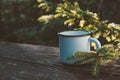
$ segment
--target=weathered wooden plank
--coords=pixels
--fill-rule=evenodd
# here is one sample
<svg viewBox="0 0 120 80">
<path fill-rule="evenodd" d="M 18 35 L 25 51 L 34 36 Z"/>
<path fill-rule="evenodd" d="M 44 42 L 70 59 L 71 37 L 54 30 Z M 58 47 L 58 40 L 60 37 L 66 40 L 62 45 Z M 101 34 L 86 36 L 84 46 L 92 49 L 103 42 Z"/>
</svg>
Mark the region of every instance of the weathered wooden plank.
<svg viewBox="0 0 120 80">
<path fill-rule="evenodd" d="M 11 43 L 1 42 L 0 45 L 0 80 L 119 80 L 120 78 L 119 73 L 118 75 L 114 74 L 116 75 L 110 74 L 113 73 L 113 70 L 110 70 L 106 72 L 102 71 L 100 75 L 96 77 L 92 77 L 90 74 L 90 70 L 91 66 L 90 65 L 75 67 L 77 66 L 64 65 L 59 62 L 59 48 L 54 47 L 50 47 L 35 45 L 22 44 L 16 43 Z"/>
<path fill-rule="evenodd" d="M 1 42 L 0 45 L 0 56 L 2 56 L 14 58 L 30 60 L 42 63 L 55 62 L 58 58 L 59 53 L 59 49 L 55 47 L 40 46 L 36 45 L 21 44 L 17 43 L 11 43 Z M 54 58 L 50 57 L 53 56 L 54 56 Z"/>
</svg>

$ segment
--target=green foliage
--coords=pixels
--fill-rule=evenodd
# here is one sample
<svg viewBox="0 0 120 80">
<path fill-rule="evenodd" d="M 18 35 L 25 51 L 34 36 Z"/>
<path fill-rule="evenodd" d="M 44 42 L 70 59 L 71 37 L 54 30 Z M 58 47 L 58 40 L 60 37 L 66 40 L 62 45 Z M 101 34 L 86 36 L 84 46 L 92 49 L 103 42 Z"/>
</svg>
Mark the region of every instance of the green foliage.
<svg viewBox="0 0 120 80">
<path fill-rule="evenodd" d="M 100 40 L 102 41 L 100 42 L 105 42 L 103 45 L 106 44 L 110 43 L 111 44 L 115 44 L 115 45 L 119 43 L 120 43 L 120 24 L 110 23 L 106 20 L 104 21 L 100 20 L 100 18 L 97 13 L 90 12 L 89 10 L 85 10 L 81 9 L 79 4 L 80 4 L 78 0 L 73 1 L 67 0 L 59 1 L 55 3 L 57 4 L 52 4 L 56 2 L 50 3 L 50 1 L 44 0 L 39 0 L 37 1 L 41 4 L 38 5 L 42 5 L 44 2 L 44 6 L 41 6 L 41 8 L 46 6 L 45 10 L 51 7 L 52 9 L 54 5 L 54 9 L 52 14 L 50 12 L 49 15 L 44 15 L 39 17 L 38 21 L 41 23 L 44 23 L 45 26 L 43 26 L 42 30 L 46 28 L 46 27 L 50 27 L 53 25 L 48 25 L 52 23 L 50 22 L 54 20 L 52 19 L 58 20 L 59 23 L 59 19 L 61 19 L 61 23 L 65 23 L 63 24 L 69 27 L 67 29 L 84 30 L 90 31 L 92 34 L 93 32 L 92 36 L 99 39 Z M 87 5 L 93 4 L 96 1 L 92 0 L 81 0 L 80 2 Z M 53 5 L 50 6 L 48 5 L 49 3 Z M 52 20 L 49 18 L 51 15 Z M 46 16 L 48 18 L 42 18 Z M 54 12 L 55 10 L 56 12 L 55 14 Z M 102 40 L 106 40 L 106 42 L 105 41 Z M 64 25 L 63 27 L 65 27 Z M 56 28 L 55 26 L 54 28 Z"/>
<path fill-rule="evenodd" d="M 49 2 L 45 0 L 37 0 L 37 2 L 39 2 L 38 8 L 44 9 L 46 11 L 50 11 L 51 9 L 50 5 L 51 7 L 51 2 Z"/>
<path fill-rule="evenodd" d="M 50 30 L 56 34 L 54 34 L 50 33 L 53 35 L 58 34 L 56 33 L 62 30 L 65 30 L 66 28 L 64 24 L 63 25 L 64 19 L 60 17 L 58 18 L 59 17 L 55 17 L 55 11 L 57 6 L 61 1 L 62 0 L 54 1 L 54 2 L 47 0 L 37 0 L 38 4 L 39 3 L 38 7 L 41 9 L 44 9 L 46 13 L 45 13 L 41 16 L 38 18 L 38 20 L 41 26 L 41 30 L 42 32 L 46 32 L 47 35 L 47 32 L 50 32 Z"/>
<path fill-rule="evenodd" d="M 56 10 L 57 4 L 58 4 L 62 1 L 60 0 L 55 1 L 53 0 L 54 1 L 50 0 L 38 0 L 36 1 L 40 4 L 38 4 L 38 8 L 45 10 L 45 12 L 49 13 L 47 14 L 51 14 L 55 13 L 55 8 Z M 44 12 L 44 14 L 45 14 L 45 13 Z"/>
<path fill-rule="evenodd" d="M 95 23 L 98 19 L 96 12 L 95 14 L 91 12 L 82 10 L 81 8 L 80 10 L 79 4 L 76 2 L 74 2 L 74 4 L 71 3 L 66 0 L 64 0 L 64 1 L 63 5 L 62 3 L 59 4 L 56 10 L 56 15 L 54 16 L 58 17 L 62 17 L 66 18 L 66 21 L 63 23 L 66 25 L 71 26 L 77 23 L 81 23 L 77 25 L 79 26 L 77 26 L 75 27 L 82 26 L 80 27 L 89 26 L 87 25 L 91 24 Z"/>
<path fill-rule="evenodd" d="M 41 31 L 48 31 L 48 33 L 51 29 L 51 31 L 60 32 L 62 30 L 68 29 L 66 28 L 68 27 L 63 24 L 64 20 L 63 18 L 55 18 L 53 14 L 50 15 L 44 15 L 38 18 L 38 20 L 40 23 L 42 27 L 41 26 Z M 56 34 L 57 34 L 57 33 L 56 32 Z"/>
<path fill-rule="evenodd" d="M 65 26 L 66 25 L 68 25 L 69 28 L 80 30 L 85 30 L 89 31 L 93 33 L 92 36 L 97 37 L 95 38 L 100 38 L 101 36 L 106 39 L 108 43 L 117 44 L 120 42 L 120 24 L 110 23 L 107 22 L 109 21 L 104 21 L 100 20 L 99 15 L 98 17 L 97 13 L 94 13 L 87 10 L 87 11 L 81 9 L 79 6 L 78 2 L 74 2 L 73 4 L 66 0 L 64 0 L 64 3 L 60 3 L 56 9 L 56 12 L 55 17 L 62 17 L 67 20 L 64 21 Z"/>
<path fill-rule="evenodd" d="M 119 59 L 120 53 L 120 45 L 114 46 L 110 44 L 108 45 L 101 46 L 103 47 L 96 52 L 98 53 L 92 52 L 77 52 L 72 56 L 68 57 L 67 60 L 74 60 L 75 62 L 75 64 L 85 64 L 92 63 L 93 68 L 92 69 L 92 75 L 95 76 L 100 72 L 101 63 L 104 62 L 108 61 L 109 60 L 114 60 L 115 61 Z"/>
<path fill-rule="evenodd" d="M 36 19 L 37 19 L 38 15 L 40 15 L 44 12 L 41 10 L 42 11 L 38 11 L 37 5 L 38 3 L 34 0 L 0 0 L 0 40 L 5 41 L 13 42 L 30 43 L 30 42 L 33 43 L 32 39 L 33 40 L 37 40 L 38 39 L 33 39 L 36 37 L 35 30 L 38 25 L 38 23 Z M 29 29 L 32 27 L 33 30 Z M 38 32 L 40 30 L 37 30 L 37 34 Z"/>
<path fill-rule="evenodd" d="M 39 16 L 38 20 L 42 25 L 42 26 L 41 30 L 45 30 L 45 29 L 48 25 L 49 24 L 53 21 L 51 20 L 54 20 L 54 16 L 52 15 L 44 15 L 40 17 Z M 51 24 L 50 28 L 52 26 Z"/>
<path fill-rule="evenodd" d="M 38 33 L 37 28 L 22 28 L 14 32 L 14 36 L 15 34 L 18 39 L 18 42 L 24 41 L 25 42 L 29 42 L 33 40 L 34 38 L 35 40 L 35 36 L 36 38 Z"/>
</svg>

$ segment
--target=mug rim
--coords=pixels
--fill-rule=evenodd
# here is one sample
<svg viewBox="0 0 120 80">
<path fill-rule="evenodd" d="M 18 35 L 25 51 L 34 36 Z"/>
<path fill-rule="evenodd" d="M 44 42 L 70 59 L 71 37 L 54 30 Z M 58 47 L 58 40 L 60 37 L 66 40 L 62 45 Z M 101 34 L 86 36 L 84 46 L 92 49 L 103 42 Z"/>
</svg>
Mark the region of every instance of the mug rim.
<svg viewBox="0 0 120 80">
<path fill-rule="evenodd" d="M 84 30 L 65 30 L 67 31 L 62 31 L 58 33 L 59 36 L 70 37 L 78 37 L 91 35 L 91 32 Z M 88 32 L 86 34 L 82 35 L 66 35 L 60 33 L 66 32 L 70 32 L 71 31 L 79 31 Z"/>
</svg>

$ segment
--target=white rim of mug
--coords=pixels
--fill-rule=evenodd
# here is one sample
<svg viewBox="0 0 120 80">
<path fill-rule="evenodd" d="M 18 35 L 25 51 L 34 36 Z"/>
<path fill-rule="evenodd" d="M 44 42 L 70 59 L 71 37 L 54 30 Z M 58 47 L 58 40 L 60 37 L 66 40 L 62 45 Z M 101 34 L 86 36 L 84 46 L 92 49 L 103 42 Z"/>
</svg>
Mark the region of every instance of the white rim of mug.
<svg viewBox="0 0 120 80">
<path fill-rule="evenodd" d="M 58 33 L 59 36 L 70 37 L 78 37 L 91 35 L 91 32 L 84 30 L 66 30 L 66 31 L 62 31 Z M 65 32 L 67 31 L 81 31 L 88 32 L 87 34 L 81 35 L 64 35 L 60 33 Z"/>
</svg>

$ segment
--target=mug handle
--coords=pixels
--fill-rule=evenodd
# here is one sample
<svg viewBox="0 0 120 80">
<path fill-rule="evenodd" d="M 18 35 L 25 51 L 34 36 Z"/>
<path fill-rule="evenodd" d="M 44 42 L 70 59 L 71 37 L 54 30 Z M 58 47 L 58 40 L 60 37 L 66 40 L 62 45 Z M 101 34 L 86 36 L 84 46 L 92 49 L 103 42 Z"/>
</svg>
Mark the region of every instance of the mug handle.
<svg viewBox="0 0 120 80">
<path fill-rule="evenodd" d="M 96 51 L 101 48 L 101 44 L 97 39 L 90 37 L 89 40 L 90 41 L 95 43 L 96 45 Z"/>
</svg>

